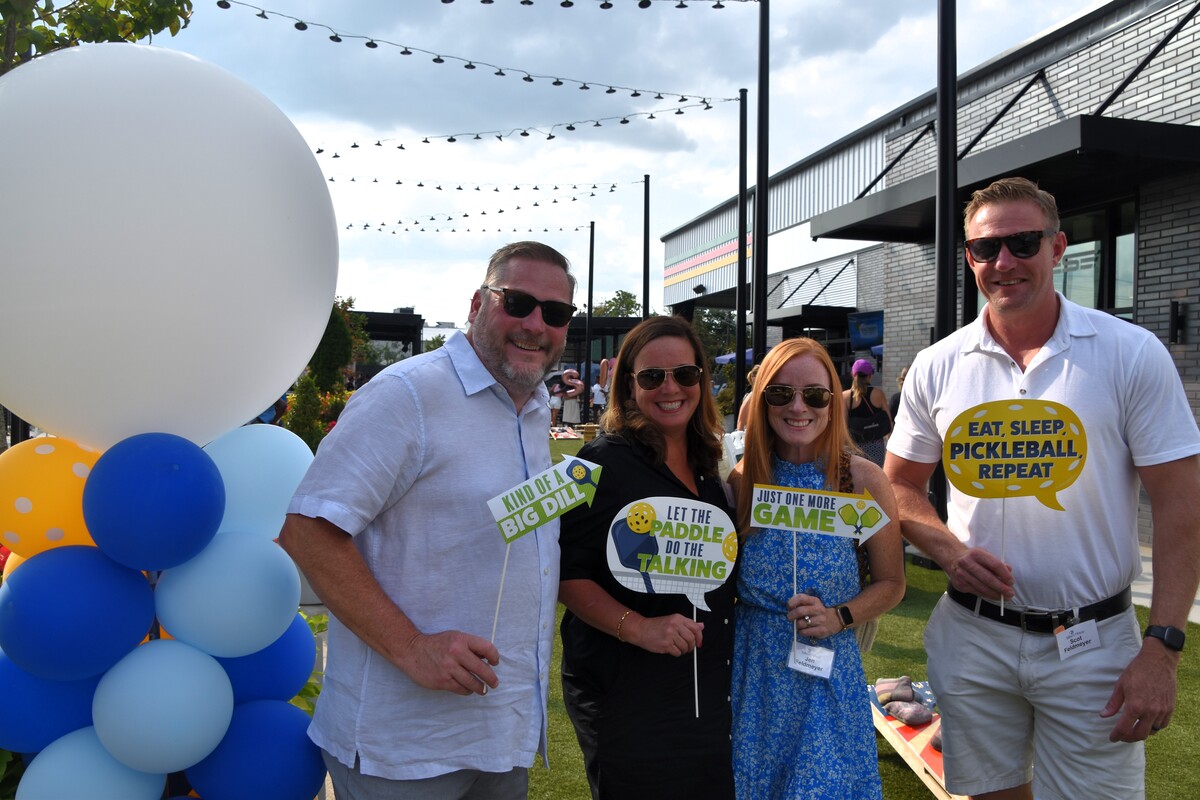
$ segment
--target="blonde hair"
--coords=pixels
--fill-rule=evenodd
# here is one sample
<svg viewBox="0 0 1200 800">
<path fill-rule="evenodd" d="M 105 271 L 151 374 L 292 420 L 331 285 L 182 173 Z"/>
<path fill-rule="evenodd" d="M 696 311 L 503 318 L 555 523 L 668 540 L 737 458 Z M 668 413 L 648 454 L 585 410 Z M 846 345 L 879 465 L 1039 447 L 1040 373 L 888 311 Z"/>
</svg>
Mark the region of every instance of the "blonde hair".
<svg viewBox="0 0 1200 800">
<path fill-rule="evenodd" d="M 786 340 L 772 348 L 763 361 L 749 409 L 744 444 L 744 456 L 741 463 L 742 475 L 737 491 L 738 529 L 743 536 L 751 534 L 751 510 L 754 485 L 773 483 L 772 458 L 777 437 L 769 422 L 762 389 L 774 383 L 781 369 L 793 359 L 805 356 L 814 356 L 826 370 L 832 394 L 828 408 L 829 421 L 816 444 L 818 457 L 825 469 L 826 485 L 837 487 L 840 455 L 844 451 L 855 449 L 850 439 L 844 406 L 840 400 L 842 388 L 834 363 L 823 346 L 811 338 L 800 337 Z"/>
<path fill-rule="evenodd" d="M 1040 208 L 1046 221 L 1047 229 L 1055 231 L 1059 230 L 1059 216 L 1055 198 L 1049 193 L 1039 188 L 1036 183 L 1021 177 L 1009 177 L 997 180 L 986 188 L 975 191 L 964 212 L 964 232 L 979 211 L 986 205 L 1020 202 L 1027 201 L 1032 202 Z"/>
</svg>

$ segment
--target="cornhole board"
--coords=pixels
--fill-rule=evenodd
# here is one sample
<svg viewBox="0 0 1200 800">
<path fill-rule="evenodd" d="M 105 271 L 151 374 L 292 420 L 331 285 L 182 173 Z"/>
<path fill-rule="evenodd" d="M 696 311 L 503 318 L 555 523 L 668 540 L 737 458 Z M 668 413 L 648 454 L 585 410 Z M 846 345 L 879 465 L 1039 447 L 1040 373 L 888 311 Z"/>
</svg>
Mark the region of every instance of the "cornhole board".
<svg viewBox="0 0 1200 800">
<path fill-rule="evenodd" d="M 944 784 L 942 754 L 929 743 L 940 728 L 940 715 L 935 712 L 931 722 L 922 726 L 912 727 L 887 714 L 879 702 L 874 685 L 867 684 L 875 728 L 897 752 L 938 800 L 969 800 L 964 796 L 947 793 Z M 913 682 L 915 699 L 932 709 L 935 703 L 934 695 L 927 682 Z"/>
</svg>

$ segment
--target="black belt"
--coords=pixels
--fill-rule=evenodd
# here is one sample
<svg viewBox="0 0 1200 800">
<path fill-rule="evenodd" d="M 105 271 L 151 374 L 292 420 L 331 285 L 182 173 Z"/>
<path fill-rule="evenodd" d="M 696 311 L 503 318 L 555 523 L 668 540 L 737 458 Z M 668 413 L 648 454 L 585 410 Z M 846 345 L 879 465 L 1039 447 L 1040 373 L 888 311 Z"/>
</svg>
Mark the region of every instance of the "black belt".
<svg viewBox="0 0 1200 800">
<path fill-rule="evenodd" d="M 1122 613 L 1130 607 L 1132 600 L 1131 588 L 1127 588 L 1118 594 L 1093 604 L 1079 608 L 1077 617 L 1073 610 L 1046 612 L 1021 611 L 1006 607 L 1002 612 L 998 604 L 985 600 L 974 594 L 959 591 L 951 585 L 946 589 L 949 597 L 969 610 L 983 617 L 1018 627 L 1027 632 L 1038 633 L 1052 633 L 1060 626 L 1067 627 L 1088 620 L 1101 621 Z"/>
</svg>

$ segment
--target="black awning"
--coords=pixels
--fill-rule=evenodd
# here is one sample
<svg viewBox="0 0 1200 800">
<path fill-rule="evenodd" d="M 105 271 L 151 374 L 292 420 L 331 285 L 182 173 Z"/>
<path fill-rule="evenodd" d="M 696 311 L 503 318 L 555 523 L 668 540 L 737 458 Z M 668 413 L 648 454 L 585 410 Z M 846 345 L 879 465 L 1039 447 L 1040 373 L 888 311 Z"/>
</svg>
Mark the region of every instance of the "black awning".
<svg viewBox="0 0 1200 800">
<path fill-rule="evenodd" d="M 971 192 L 1001 177 L 1018 175 L 1033 180 L 1056 197 L 1061 212 L 1068 213 L 1074 208 L 1133 194 L 1141 184 L 1173 173 L 1200 169 L 1200 127 L 1079 115 L 962 159 L 958 166 L 959 199 L 965 203 Z M 935 172 L 930 172 L 813 217 L 809 226 L 813 237 L 896 242 L 933 242 L 935 219 Z"/>
<path fill-rule="evenodd" d="M 424 326 L 424 318 L 419 314 L 362 311 L 352 310 L 352 313 L 358 314 L 366 318 L 364 329 L 369 338 L 375 341 L 383 341 L 419 344 Z"/>
</svg>

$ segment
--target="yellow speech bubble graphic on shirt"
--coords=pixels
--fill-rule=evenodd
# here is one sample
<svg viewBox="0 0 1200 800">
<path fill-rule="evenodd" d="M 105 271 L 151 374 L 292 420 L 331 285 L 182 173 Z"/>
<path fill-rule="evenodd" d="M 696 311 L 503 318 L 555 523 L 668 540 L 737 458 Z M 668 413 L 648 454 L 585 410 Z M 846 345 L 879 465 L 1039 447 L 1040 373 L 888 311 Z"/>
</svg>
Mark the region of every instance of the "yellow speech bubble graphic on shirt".
<svg viewBox="0 0 1200 800">
<path fill-rule="evenodd" d="M 1007 400 L 984 403 L 960 413 L 950 425 L 944 442 L 943 459 L 947 476 L 955 488 L 967 495 L 982 498 L 997 498 L 1031 496 L 1051 509 L 1065 511 L 1056 494 L 1071 485 L 1081 473 L 1087 456 L 1087 436 L 1080 418 L 1066 405 L 1046 400 Z"/>
</svg>

